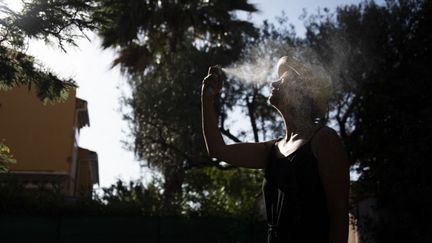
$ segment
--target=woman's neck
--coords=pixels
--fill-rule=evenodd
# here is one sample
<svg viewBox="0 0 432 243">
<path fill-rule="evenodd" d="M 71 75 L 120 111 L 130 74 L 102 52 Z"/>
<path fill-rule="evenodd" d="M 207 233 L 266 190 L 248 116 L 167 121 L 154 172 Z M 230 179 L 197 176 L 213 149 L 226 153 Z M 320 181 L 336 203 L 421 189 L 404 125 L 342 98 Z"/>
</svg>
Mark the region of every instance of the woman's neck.
<svg viewBox="0 0 432 243">
<path fill-rule="evenodd" d="M 296 116 L 291 114 L 282 114 L 283 116 L 285 128 L 286 133 L 284 139 L 286 142 L 295 140 L 304 139 L 308 139 L 313 133 L 316 130 L 317 126 L 311 119 L 300 115 Z"/>
</svg>

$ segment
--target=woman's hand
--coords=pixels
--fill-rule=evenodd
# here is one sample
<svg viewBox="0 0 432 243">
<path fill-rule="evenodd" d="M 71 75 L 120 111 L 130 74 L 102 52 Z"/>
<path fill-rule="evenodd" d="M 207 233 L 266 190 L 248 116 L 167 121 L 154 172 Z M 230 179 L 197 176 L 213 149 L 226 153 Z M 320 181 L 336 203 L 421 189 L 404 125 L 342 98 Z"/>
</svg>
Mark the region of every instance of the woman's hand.
<svg viewBox="0 0 432 243">
<path fill-rule="evenodd" d="M 211 66 L 208 71 L 208 75 L 203 79 L 202 86 L 202 96 L 210 97 L 214 98 L 220 91 L 222 87 L 222 78 L 220 74 L 221 72 L 220 68 L 216 66 Z"/>
</svg>

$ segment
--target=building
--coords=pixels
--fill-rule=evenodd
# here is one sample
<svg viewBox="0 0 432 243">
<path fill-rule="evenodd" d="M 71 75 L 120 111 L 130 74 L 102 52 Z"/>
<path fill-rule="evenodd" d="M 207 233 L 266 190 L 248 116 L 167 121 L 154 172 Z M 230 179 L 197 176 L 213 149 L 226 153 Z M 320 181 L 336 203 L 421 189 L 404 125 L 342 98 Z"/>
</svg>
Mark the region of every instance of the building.
<svg viewBox="0 0 432 243">
<path fill-rule="evenodd" d="M 90 125 L 86 101 L 76 97 L 76 90 L 71 90 L 66 101 L 53 104 L 44 104 L 36 95 L 36 91 L 27 87 L 19 87 L 4 91 L 0 91 L 0 140 L 9 147 L 17 163 L 9 166 L 9 172 L 0 174 L 0 180 L 8 180 L 14 178 L 27 188 L 38 187 L 58 187 L 66 196 L 75 197 L 91 197 L 93 185 L 99 183 L 98 172 L 98 162 L 97 153 L 78 146 L 80 128 Z"/>
</svg>

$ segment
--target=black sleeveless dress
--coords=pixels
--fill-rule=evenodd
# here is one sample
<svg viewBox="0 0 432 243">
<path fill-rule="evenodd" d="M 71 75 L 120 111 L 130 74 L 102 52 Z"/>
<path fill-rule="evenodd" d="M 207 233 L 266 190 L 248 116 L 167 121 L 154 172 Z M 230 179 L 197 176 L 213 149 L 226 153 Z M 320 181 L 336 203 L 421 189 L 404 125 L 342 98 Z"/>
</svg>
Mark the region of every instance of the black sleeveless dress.
<svg viewBox="0 0 432 243">
<path fill-rule="evenodd" d="M 268 228 L 268 243 L 328 243 L 329 219 L 325 194 L 320 177 L 318 167 L 318 162 L 312 152 L 311 144 L 310 140 L 291 154 L 280 159 L 276 156 L 279 152 L 275 145 L 273 144 L 266 167 L 263 185 L 263 192 L 266 209 Z"/>
</svg>

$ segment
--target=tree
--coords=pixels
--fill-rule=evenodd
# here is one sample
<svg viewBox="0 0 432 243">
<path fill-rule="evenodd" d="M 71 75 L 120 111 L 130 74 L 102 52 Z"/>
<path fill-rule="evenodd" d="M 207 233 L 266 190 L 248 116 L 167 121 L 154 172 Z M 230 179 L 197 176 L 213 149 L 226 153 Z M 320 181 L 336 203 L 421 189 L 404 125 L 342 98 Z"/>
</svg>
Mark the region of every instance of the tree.
<svg viewBox="0 0 432 243">
<path fill-rule="evenodd" d="M 307 38 L 310 44 L 328 63 L 335 57 L 331 47 L 335 36 L 343 38 L 348 45 L 344 51 L 348 53 L 347 63 L 337 75 L 343 83 L 344 89 L 338 102 L 334 103 L 334 116 L 344 141 L 351 152 L 351 157 L 361 177 L 354 185 L 353 191 L 356 201 L 372 194 L 377 200 L 377 208 L 381 220 L 376 228 L 368 228 L 373 234 L 377 242 L 429 242 L 432 238 L 428 229 L 431 212 L 432 188 L 428 173 L 431 169 L 429 152 L 426 145 L 430 139 L 431 104 L 427 97 L 432 88 L 430 84 L 431 70 L 428 65 L 432 59 L 431 17 L 432 5 L 430 1 L 386 1 L 385 5 L 380 6 L 372 2 L 365 2 L 357 6 L 340 7 L 333 16 L 325 14 L 314 19 L 308 26 Z"/>
<path fill-rule="evenodd" d="M 251 23 L 236 19 L 234 11 L 256 12 L 256 8 L 246 0 L 226 1 L 201 1 L 197 0 L 189 1 L 175 1 L 171 0 L 161 1 L 132 1 L 103 0 L 95 1 L 97 7 L 92 16 L 94 20 L 98 22 L 99 33 L 103 41 L 101 45 L 105 48 L 117 48 L 118 56 L 114 61 L 114 65 L 121 65 L 124 71 L 131 73 L 138 73 L 157 66 L 165 61 L 172 59 L 174 53 L 184 47 L 187 48 L 192 42 L 203 50 L 216 47 L 222 47 L 232 52 L 239 52 L 243 45 L 241 38 L 255 35 L 255 29 Z"/>
<path fill-rule="evenodd" d="M 146 161 L 148 165 L 161 171 L 164 181 L 163 188 L 164 192 L 165 212 L 169 214 L 178 214 L 185 203 L 183 199 L 186 194 L 195 194 L 198 188 L 205 190 L 196 178 L 202 178 L 204 182 L 209 181 L 209 175 L 199 168 L 216 167 L 223 169 L 219 162 L 214 162 L 206 154 L 201 132 L 200 105 L 200 83 L 209 65 L 219 64 L 227 65 L 238 57 L 247 40 L 256 36 L 256 30 L 250 23 L 236 19 L 234 11 L 241 10 L 252 12 L 256 11 L 255 7 L 245 1 L 179 1 L 146 2 L 142 1 L 100 1 L 98 9 L 94 15 L 95 19 L 100 20 L 99 33 L 103 40 L 103 47 L 117 48 L 118 56 L 112 65 L 120 65 L 129 78 L 133 93 L 132 98 L 126 102 L 132 107 L 132 114 L 127 117 L 132 125 L 134 141 L 133 147 L 138 157 Z M 223 102 L 234 102 L 224 98 Z"/>
<path fill-rule="evenodd" d="M 95 28 L 91 21 L 87 15 L 91 8 L 90 1 L 81 1 L 77 0 L 63 1 L 52 1 L 36 0 L 31 2 L 23 2 L 23 7 L 22 11 L 18 13 L 10 9 L 5 3 L 0 3 L 0 12 L 1 16 L 0 23 L 0 67 L 2 71 L 0 75 L 0 89 L 8 89 L 17 86 L 35 86 L 37 90 L 37 94 L 40 99 L 47 101 L 52 100 L 61 100 L 66 98 L 69 89 L 77 87 L 75 83 L 72 79 L 65 80 L 58 77 L 36 62 L 34 58 L 25 53 L 29 39 L 34 38 L 44 40 L 48 42 L 55 40 L 60 48 L 64 51 L 64 43 L 75 45 L 75 39 L 81 36 L 75 31 L 79 30 L 83 34 L 85 30 Z"/>
</svg>

